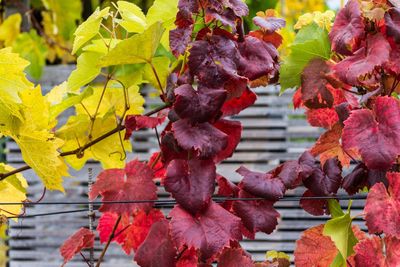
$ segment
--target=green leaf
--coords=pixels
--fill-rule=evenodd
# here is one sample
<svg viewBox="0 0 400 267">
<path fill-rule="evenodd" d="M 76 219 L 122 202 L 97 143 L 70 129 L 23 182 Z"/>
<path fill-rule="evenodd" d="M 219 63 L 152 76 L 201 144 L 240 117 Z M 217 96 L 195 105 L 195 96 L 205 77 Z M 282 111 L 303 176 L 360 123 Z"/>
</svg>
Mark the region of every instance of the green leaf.
<svg viewBox="0 0 400 267">
<path fill-rule="evenodd" d="M 13 52 L 19 53 L 22 57 L 30 62 L 30 64 L 26 70 L 31 77 L 37 80 L 40 79 L 44 67 L 46 62 L 46 57 L 48 52 L 47 47 L 45 42 L 34 30 L 30 30 L 29 33 L 22 33 L 18 36 L 13 45 Z"/>
<path fill-rule="evenodd" d="M 149 26 L 159 21 L 162 22 L 163 27 L 167 30 L 163 36 L 162 35 L 161 43 L 165 48 L 169 50 L 169 31 L 176 27 L 174 23 L 176 18 L 176 15 L 178 11 L 178 0 L 155 0 L 153 4 L 148 11 L 147 16 L 147 22 Z"/>
<path fill-rule="evenodd" d="M 157 22 L 149 27 L 149 28 L 142 33 L 133 36 L 127 39 L 120 42 L 106 55 L 100 60 L 99 65 L 103 67 L 112 65 L 131 64 L 151 62 L 152 59 L 159 45 L 161 37 L 164 31 L 164 29 L 161 24 L 162 23 Z"/>
<path fill-rule="evenodd" d="M 333 219 L 328 220 L 324 227 L 323 234 L 330 237 L 339 251 L 345 262 L 348 256 L 352 255 L 354 252 L 353 247 L 357 244 L 358 240 L 355 236 L 351 226 L 352 226 L 352 219 L 350 216 L 350 209 L 348 212 L 342 216 L 331 218 Z M 351 203 L 348 207 L 350 208 Z"/>
<path fill-rule="evenodd" d="M 155 57 L 154 59 L 153 57 L 151 64 L 146 64 L 146 65 L 144 69 L 144 79 L 145 79 L 151 83 L 154 87 L 161 91 L 165 89 L 167 84 L 167 79 L 170 73 L 170 68 L 169 70 L 170 62 L 170 61 L 168 57 Z M 162 87 L 160 89 L 160 83 Z"/>
<path fill-rule="evenodd" d="M 102 19 L 107 17 L 109 13 L 109 9 L 108 7 L 101 10 L 98 7 L 95 11 L 88 19 L 81 24 L 79 26 L 76 30 L 74 34 L 75 38 L 74 40 L 72 54 L 75 54 L 79 48 L 80 48 L 86 43 L 98 34 Z"/>
<path fill-rule="evenodd" d="M 339 252 L 333 261 L 330 265 L 330 267 L 347 267 L 346 261 L 343 258 L 340 252 Z"/>
<path fill-rule="evenodd" d="M 333 219 L 334 218 L 340 217 L 344 215 L 344 213 L 341 207 L 339 202 L 335 199 L 329 199 L 328 202 L 328 206 L 330 213 Z"/>
<path fill-rule="evenodd" d="M 77 58 L 77 68 L 73 71 L 68 79 L 68 87 L 70 91 L 77 91 L 83 86 L 89 83 L 95 79 L 99 75 L 101 71 L 101 67 L 98 66 L 99 59 L 101 58 L 102 54 L 93 52 L 84 52 Z"/>
<path fill-rule="evenodd" d="M 327 31 L 319 29 L 314 32 L 312 31 L 313 25 L 308 26 L 310 27 L 305 27 L 300 30 L 293 45 L 291 47 L 291 53 L 282 65 L 280 72 L 280 76 L 281 92 L 283 92 L 287 89 L 297 87 L 301 85 L 301 75 L 303 70 L 312 59 L 317 58 L 321 58 L 325 60 L 329 60 L 331 53 L 330 43 Z"/>
<path fill-rule="evenodd" d="M 93 88 L 91 87 L 87 87 L 81 94 L 69 93 L 67 95 L 61 102 L 57 104 L 50 107 L 50 120 L 55 120 L 59 114 L 60 114 L 67 109 L 79 103 L 86 98 L 92 95 L 93 93 Z"/>
<path fill-rule="evenodd" d="M 119 23 L 126 31 L 130 32 L 139 33 L 144 31 L 147 26 L 147 22 L 146 17 L 143 13 L 141 9 L 136 5 L 135 4 L 124 1 L 118 1 L 117 6 L 123 20 Z"/>
</svg>

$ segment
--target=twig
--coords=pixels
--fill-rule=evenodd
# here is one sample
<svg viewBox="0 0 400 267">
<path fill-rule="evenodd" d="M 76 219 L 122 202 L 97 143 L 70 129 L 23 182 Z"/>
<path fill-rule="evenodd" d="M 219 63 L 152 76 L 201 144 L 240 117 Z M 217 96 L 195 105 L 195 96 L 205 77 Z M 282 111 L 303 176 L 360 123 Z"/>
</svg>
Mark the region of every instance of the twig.
<svg viewBox="0 0 400 267">
<path fill-rule="evenodd" d="M 119 132 L 124 130 L 125 129 L 125 125 L 120 125 L 108 132 L 102 135 L 81 147 L 74 150 L 68 151 L 59 154 L 62 157 L 73 155 L 78 155 L 82 154 L 85 150 L 98 143 L 102 141 L 112 135 Z M 31 169 L 31 167 L 27 165 L 25 165 L 12 171 L 5 173 L 0 174 L 0 181 L 1 181 L 10 176 L 27 170 Z M 150 116 L 156 113 L 169 107 L 170 107 L 170 103 L 167 103 L 150 111 L 143 115 L 146 116 Z"/>
<path fill-rule="evenodd" d="M 96 267 L 100 267 L 100 265 L 104 257 L 109 246 L 111 242 L 114 237 L 115 233 L 120 222 L 122 217 L 120 214 L 115 223 L 111 233 L 105 246 L 103 249 L 101 254 L 96 265 Z"/>
</svg>

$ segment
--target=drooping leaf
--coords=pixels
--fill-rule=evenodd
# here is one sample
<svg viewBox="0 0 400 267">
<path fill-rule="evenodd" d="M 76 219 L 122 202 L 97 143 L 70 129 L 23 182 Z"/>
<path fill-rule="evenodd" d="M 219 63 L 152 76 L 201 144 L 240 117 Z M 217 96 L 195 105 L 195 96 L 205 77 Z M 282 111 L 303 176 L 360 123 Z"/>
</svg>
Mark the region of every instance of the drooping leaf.
<svg viewBox="0 0 400 267">
<path fill-rule="evenodd" d="M 235 150 L 241 139 L 241 135 L 243 127 L 242 126 L 240 122 L 221 119 L 222 120 L 219 120 L 215 123 L 212 125 L 227 135 L 227 143 L 226 147 L 217 154 L 214 158 L 214 162 L 218 163 L 232 156 Z"/>
<path fill-rule="evenodd" d="M 243 94 L 239 97 L 232 98 L 226 101 L 225 102 L 221 108 L 222 116 L 230 116 L 238 114 L 243 110 L 254 104 L 257 98 L 257 95 L 249 89 L 248 88 L 242 93 Z"/>
<path fill-rule="evenodd" d="M 362 15 L 359 1 L 355 0 L 349 0 L 345 7 L 340 10 L 335 20 L 332 30 L 329 35 L 330 39 L 332 43 L 332 50 L 338 53 L 345 55 L 349 55 L 356 50 L 359 44 L 365 33 L 364 29 L 365 27 Z"/>
<path fill-rule="evenodd" d="M 370 189 L 365 206 L 364 211 L 366 214 L 365 218 L 366 220 L 366 224 L 370 233 L 378 233 L 382 232 L 388 235 L 394 236 L 398 238 L 400 237 L 400 230 L 398 226 L 400 222 L 400 185 L 400 173 L 387 173 L 387 177 L 389 182 L 389 187 L 388 191 L 383 183 L 377 183 Z"/>
<path fill-rule="evenodd" d="M 195 215 L 208 207 L 214 190 L 216 175 L 216 168 L 214 162 L 211 160 L 206 160 L 192 159 L 188 161 L 184 160 L 174 160 L 169 163 L 167 170 L 167 175 L 164 180 L 164 184 L 166 191 L 170 192 L 180 206 L 181 206 L 188 212 Z"/>
<path fill-rule="evenodd" d="M 175 97 L 175 101 L 173 107 L 174 110 L 181 119 L 188 119 L 195 124 L 196 122 L 201 123 L 209 121 L 213 119 L 219 115 L 219 111 L 226 98 L 226 94 L 225 90 L 221 89 L 210 89 L 203 87 L 199 87 L 196 91 L 192 86 L 188 84 L 184 84 L 174 89 Z"/>
<path fill-rule="evenodd" d="M 241 218 L 243 224 L 247 231 L 246 237 L 247 236 L 254 239 L 256 232 L 263 232 L 267 234 L 271 234 L 275 229 L 278 223 L 278 219 L 280 216 L 279 212 L 274 209 L 273 204 L 274 202 L 266 200 L 257 200 L 255 201 L 237 201 L 233 202 L 233 210 L 237 216 Z M 248 193 L 243 190 L 240 190 L 239 195 L 240 198 L 252 198 L 255 197 Z"/>
<path fill-rule="evenodd" d="M 169 35 L 170 41 L 169 39 L 170 47 L 170 48 L 173 54 L 177 57 L 184 54 L 191 40 L 192 28 L 193 27 L 185 27 L 183 28 L 177 28 L 173 30 L 170 31 Z"/>
<path fill-rule="evenodd" d="M 65 266 L 68 261 L 69 261 L 84 248 L 92 248 L 94 245 L 94 240 L 95 236 L 94 235 L 89 229 L 85 228 L 80 228 L 80 229 L 67 239 L 60 248 L 60 252 L 61 254 L 64 259 L 62 266 Z"/>
<path fill-rule="evenodd" d="M 388 36 L 392 37 L 395 41 L 396 43 L 400 43 L 400 32 L 399 28 L 400 22 L 400 11 L 399 7 L 395 7 L 397 8 L 392 8 L 386 13 L 385 14 L 386 32 Z"/>
<path fill-rule="evenodd" d="M 274 14 L 269 14 L 268 9 L 267 12 L 262 12 L 258 12 L 256 17 L 253 18 L 253 23 L 259 27 L 264 31 L 270 33 L 274 32 L 284 27 L 285 27 L 286 23 L 284 19 L 280 18 L 275 18 L 277 17 L 271 16 Z"/>
<path fill-rule="evenodd" d="M 134 259 L 139 265 L 143 267 L 164 266 L 175 266 L 175 257 L 177 252 L 173 243 L 170 236 L 169 223 L 166 219 L 153 224 L 147 237 L 138 249 L 135 255 Z"/>
<path fill-rule="evenodd" d="M 158 117 L 153 117 L 138 115 L 128 115 L 125 120 L 126 133 L 125 134 L 125 140 L 130 138 L 131 134 L 132 135 L 133 131 L 137 131 L 141 129 L 150 128 L 154 128 L 163 123 L 165 119 L 166 118 L 162 116 Z"/>
<path fill-rule="evenodd" d="M 156 194 L 157 188 L 153 181 L 153 170 L 147 165 L 136 160 L 130 161 L 132 162 L 127 163 L 125 169 L 111 169 L 105 170 L 97 177 L 96 181 L 93 185 L 92 189 L 89 193 L 89 198 L 94 199 L 99 195 L 101 195 L 103 201 L 124 201 L 151 200 L 158 199 Z M 119 214 L 133 214 L 139 210 L 149 211 L 152 206 L 152 203 L 130 203 L 132 204 L 110 205 L 103 204 L 99 210 L 103 212 L 113 212 Z"/>
<path fill-rule="evenodd" d="M 251 258 L 246 253 L 242 248 L 225 248 L 221 254 L 218 259 L 218 265 L 216 266 L 225 267 L 232 267 L 236 266 L 247 267 L 254 267 L 254 264 Z"/>
<path fill-rule="evenodd" d="M 390 97 L 378 97 L 372 110 L 366 109 L 356 110 L 352 111 L 349 118 L 344 122 L 345 126 L 343 130 L 342 138 L 343 148 L 347 150 L 356 149 L 360 152 L 362 158 L 368 168 L 373 169 L 385 170 L 389 168 L 400 153 L 400 136 L 399 132 L 400 110 L 400 106 L 398 100 Z"/>
<path fill-rule="evenodd" d="M 231 240 L 236 241 L 241 239 L 240 228 L 240 219 L 230 213 L 214 202 L 211 202 L 208 208 L 201 215 L 194 217 L 179 206 L 177 206 L 168 214 L 172 217 L 171 224 L 171 236 L 177 246 L 180 247 L 184 246 L 193 247 L 200 250 L 201 258 L 205 260 L 210 258 L 214 255 L 222 250 L 226 246 L 228 246 Z"/>
<path fill-rule="evenodd" d="M 381 66 L 389 60 L 390 52 L 390 47 L 389 43 L 383 35 L 379 33 L 367 36 L 366 44 L 355 51 L 353 55 L 348 57 L 336 64 L 333 68 L 337 76 L 345 83 L 355 86 L 359 85 L 376 86 L 377 81 L 373 78 L 369 79 L 366 76 L 374 73 L 375 68 Z"/>
<path fill-rule="evenodd" d="M 72 54 L 74 54 L 85 44 L 99 33 L 99 29 L 103 18 L 107 18 L 109 13 L 109 9 L 108 7 L 101 10 L 98 8 L 82 23 L 79 26 L 76 30 L 74 34 L 75 37 L 73 45 Z"/>
<path fill-rule="evenodd" d="M 202 157 L 210 157 L 214 156 L 219 152 L 226 148 L 228 141 L 227 135 L 210 124 L 206 122 L 193 125 L 192 126 L 186 118 L 185 120 L 180 120 L 172 124 L 172 129 L 175 137 L 179 145 L 183 148 L 187 150 L 194 150 L 196 154 Z"/>
</svg>

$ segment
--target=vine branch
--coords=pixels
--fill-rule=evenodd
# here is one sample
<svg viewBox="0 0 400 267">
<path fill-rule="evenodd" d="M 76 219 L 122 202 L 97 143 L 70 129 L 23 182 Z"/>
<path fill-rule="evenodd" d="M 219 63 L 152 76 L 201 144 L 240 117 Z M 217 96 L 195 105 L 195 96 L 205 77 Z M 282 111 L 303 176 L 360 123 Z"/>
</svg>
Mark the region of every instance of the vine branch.
<svg viewBox="0 0 400 267">
<path fill-rule="evenodd" d="M 60 153 L 60 157 L 64 157 L 72 155 L 76 155 L 78 156 L 82 154 L 85 150 L 98 143 L 114 134 L 124 130 L 126 126 L 122 125 L 118 125 L 117 127 L 108 132 L 89 142 L 83 146 L 79 148 L 73 150 Z M 27 165 L 26 165 L 12 171 L 5 173 L 0 174 L 0 182 L 8 177 L 21 172 L 31 169 L 31 167 Z M 144 116 L 150 116 L 156 113 L 169 107 L 171 103 L 167 103 L 152 110 L 144 114 Z"/>
</svg>

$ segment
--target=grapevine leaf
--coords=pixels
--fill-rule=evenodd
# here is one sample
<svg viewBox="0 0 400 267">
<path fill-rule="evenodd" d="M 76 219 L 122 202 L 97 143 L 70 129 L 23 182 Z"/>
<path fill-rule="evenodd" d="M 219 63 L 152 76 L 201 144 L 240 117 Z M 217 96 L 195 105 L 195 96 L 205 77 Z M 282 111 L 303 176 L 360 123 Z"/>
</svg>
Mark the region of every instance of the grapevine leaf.
<svg viewBox="0 0 400 267">
<path fill-rule="evenodd" d="M 255 80 L 263 76 L 273 74 L 273 71 L 277 68 L 278 64 L 278 52 L 273 44 L 265 42 L 254 37 L 250 36 L 246 36 L 244 42 L 239 43 L 238 47 L 240 54 L 239 67 L 238 65 L 239 74 L 246 77 L 250 80 Z"/>
<path fill-rule="evenodd" d="M 179 206 L 176 206 L 169 214 L 172 218 L 171 223 L 171 236 L 175 243 L 179 247 L 188 246 L 199 250 L 201 254 L 201 258 L 205 260 L 210 258 L 214 255 L 219 252 L 226 246 L 228 246 L 231 240 L 241 240 L 240 227 L 240 219 L 230 213 L 214 202 L 211 202 L 208 208 L 201 215 L 194 217 Z"/>
<path fill-rule="evenodd" d="M 141 129 L 150 128 L 155 128 L 159 125 L 163 123 L 165 119 L 165 117 L 153 117 L 138 115 L 130 115 L 126 117 L 125 122 L 126 131 L 125 136 L 125 140 L 130 138 L 130 135 L 131 137 L 133 131 L 137 131 Z"/>
<path fill-rule="evenodd" d="M 333 158 L 337 157 L 340 162 L 342 166 L 347 167 L 350 165 L 350 158 L 343 149 L 340 142 L 343 127 L 339 124 L 335 124 L 332 128 L 320 136 L 318 140 L 310 151 L 314 156 L 320 155 L 320 160 L 323 165 L 329 158 Z"/>
<path fill-rule="evenodd" d="M 296 248 L 294 252 L 294 262 L 296 266 L 330 266 L 337 254 L 339 252 L 332 241 L 329 236 L 324 236 L 323 233 L 324 226 L 323 224 L 308 229 L 302 233 L 302 235 L 300 239 L 296 241 Z"/>
<path fill-rule="evenodd" d="M 330 237 L 339 251 L 343 259 L 346 260 L 348 256 L 352 255 L 354 252 L 353 248 L 357 243 L 358 241 L 354 234 L 353 230 L 351 226 L 352 220 L 349 212 L 339 217 L 333 218 L 327 221 L 324 227 L 323 234 Z"/>
<path fill-rule="evenodd" d="M 341 172 L 342 172 L 341 166 L 336 158 L 331 158 L 326 161 L 322 169 L 318 168 L 315 168 L 312 175 L 303 180 L 304 185 L 313 192 L 316 196 L 324 196 L 334 194 L 336 194 L 341 184 L 342 180 Z"/>
<path fill-rule="evenodd" d="M 318 197 L 312 191 L 308 189 L 303 194 L 301 199 L 300 200 L 300 207 L 312 215 L 317 216 L 321 216 L 325 214 L 328 214 L 328 210 L 327 201 L 323 199 L 316 199 L 312 197 Z M 307 199 L 310 198 L 311 196 L 311 199 Z"/>
<path fill-rule="evenodd" d="M 242 126 L 240 122 L 236 121 L 225 120 L 221 119 L 222 120 L 219 120 L 215 123 L 212 125 L 227 135 L 228 138 L 226 148 L 221 151 L 214 157 L 214 162 L 220 162 L 230 157 L 231 157 L 240 141 L 241 140 Z"/>
<path fill-rule="evenodd" d="M 76 30 L 74 34 L 75 37 L 73 45 L 72 54 L 74 54 L 85 44 L 99 33 L 99 29 L 103 18 L 107 18 L 109 13 L 109 9 L 108 7 L 101 10 L 97 8 L 92 15 L 91 15 L 82 23 L 79 26 Z"/>
<path fill-rule="evenodd" d="M 355 51 L 360 41 L 364 36 L 365 32 L 364 29 L 365 27 L 363 19 L 359 2 L 356 0 L 349 0 L 345 7 L 340 10 L 336 18 L 332 29 L 329 35 L 330 39 L 332 43 L 332 50 L 338 53 L 345 55 L 351 55 L 351 52 Z"/>
<path fill-rule="evenodd" d="M 315 58 L 310 61 L 306 67 L 305 67 L 301 76 L 301 80 L 302 86 L 301 85 L 302 98 L 304 105 L 310 108 L 331 108 L 334 102 L 334 98 L 331 92 L 327 87 L 329 85 L 327 80 L 326 75 L 331 69 L 329 65 L 323 60 L 319 58 Z"/>
<path fill-rule="evenodd" d="M 281 91 L 301 85 L 301 74 L 305 66 L 314 58 L 320 58 L 325 60 L 329 60 L 331 53 L 331 49 L 327 31 L 319 28 L 317 24 L 312 24 L 301 29 L 298 34 L 299 36 L 291 47 L 291 53 L 281 67 L 280 74 Z M 312 29 L 313 35 L 305 37 L 302 37 L 302 32 L 309 31 Z M 303 41 L 300 37 L 304 38 Z"/>
<path fill-rule="evenodd" d="M 258 13 L 257 12 L 257 16 L 253 18 L 253 23 L 259 27 L 264 31 L 268 33 L 272 33 L 280 29 L 285 27 L 286 23 L 284 19 L 278 18 L 271 16 L 261 16 L 262 12 Z"/>
<path fill-rule="evenodd" d="M 345 126 L 343 130 L 342 140 L 343 148 L 347 150 L 356 149 L 360 152 L 363 160 L 368 168 L 373 169 L 385 170 L 389 168 L 400 153 L 400 130 L 399 126 L 400 116 L 400 106 L 397 99 L 389 97 L 378 97 L 372 110 L 365 109 L 352 111 L 350 117 L 344 122 Z"/>
<path fill-rule="evenodd" d="M 387 236 L 382 239 L 376 236 L 371 237 L 363 240 L 356 245 L 354 249 L 356 252 L 355 259 L 355 263 L 359 266 L 380 266 L 385 267 L 396 266 L 400 264 L 400 240 L 395 237 Z"/>
<path fill-rule="evenodd" d="M 170 31 L 169 41 L 171 50 L 173 54 L 177 57 L 184 54 L 187 48 L 187 47 L 191 40 L 191 35 L 193 30 L 192 27 L 185 27 L 183 28 L 177 28 L 173 30 Z"/>
<path fill-rule="evenodd" d="M 115 232 L 117 235 L 112 241 L 116 242 L 121 245 L 126 254 L 130 255 L 132 251 L 136 251 L 146 238 L 149 232 L 152 225 L 157 222 L 162 220 L 164 217 L 163 213 L 159 210 L 153 209 L 147 214 L 143 211 L 139 211 L 133 218 L 133 222 L 130 217 L 131 216 L 125 215 L 123 216 Z M 101 244 L 107 242 L 118 218 L 118 215 L 114 213 L 109 213 L 107 212 L 102 214 L 97 229 L 99 232 L 100 240 Z"/>
<path fill-rule="evenodd" d="M 156 57 L 152 58 L 151 63 L 145 65 L 143 71 L 144 79 L 146 79 L 153 87 L 158 89 L 161 93 L 166 87 L 167 83 L 167 79 L 170 73 L 170 60 L 169 58 L 165 56 L 160 56 L 162 57 Z"/>
<path fill-rule="evenodd" d="M 146 17 L 138 6 L 132 3 L 125 1 L 118 1 L 117 3 L 118 11 L 120 12 L 122 19 L 122 21 L 118 23 L 126 30 L 126 31 L 136 33 L 140 33 L 144 31 L 147 26 L 147 22 Z"/>
<path fill-rule="evenodd" d="M 133 35 L 133 36 L 120 42 L 104 56 L 100 59 L 99 66 L 104 67 L 112 65 L 132 64 L 141 63 L 150 63 L 156 51 L 163 33 L 164 29 L 160 23 L 156 22 L 147 29 L 142 33 Z"/>
<path fill-rule="evenodd" d="M 29 75 L 33 78 L 37 80 L 41 77 L 43 69 L 46 63 L 47 49 L 46 45 L 43 39 L 33 30 L 26 33 L 22 33 L 18 36 L 13 45 L 13 51 L 20 54 L 20 55 L 31 63 L 26 70 Z"/>
<path fill-rule="evenodd" d="M 224 149 L 225 149 L 228 143 L 228 138 L 226 134 L 214 127 L 208 123 L 200 123 L 195 125 L 191 125 L 187 119 L 185 120 L 180 120 L 172 124 L 172 129 L 175 137 L 179 145 L 184 149 L 189 150 L 193 149 L 196 153 L 202 157 L 210 157 L 214 156 Z"/>
<path fill-rule="evenodd" d="M 62 256 L 64 259 L 62 266 L 66 266 L 64 265 L 69 261 L 84 248 L 92 248 L 94 245 L 94 240 L 95 236 L 94 235 L 89 229 L 85 228 L 80 228 L 80 229 L 67 239 L 60 248 L 60 252 Z"/>
<path fill-rule="evenodd" d="M 240 17 L 247 16 L 249 13 L 249 9 L 245 3 L 243 1 L 239 0 L 224 0 L 224 5 L 228 8 L 232 9 L 236 15 L 236 16 Z"/>
<path fill-rule="evenodd" d="M 169 229 L 169 224 L 167 220 L 163 220 L 153 224 L 147 237 L 144 241 L 139 247 L 135 255 L 134 259 L 139 265 L 143 267 L 162 266 L 175 266 L 175 261 L 176 251 L 173 243 L 170 236 Z"/>
<path fill-rule="evenodd" d="M 0 205 L 0 220 L 1 222 L 3 216 L 7 217 L 14 216 L 20 214 L 23 207 L 22 202 L 26 200 L 26 189 L 28 185 L 24 177 L 20 173 L 11 176 L 4 180 L 0 181 L 0 202 L 4 203 L 5 202 L 10 202 L 21 203 L 21 205 Z M 0 163 L 0 173 L 7 173 L 15 169 L 3 163 Z M 0 222 L 0 228 L 4 225 Z"/>
<path fill-rule="evenodd" d="M 259 231 L 263 232 L 267 234 L 271 234 L 275 229 L 278 223 L 278 219 L 280 216 L 279 212 L 274 209 L 272 201 L 264 200 L 257 200 L 255 201 L 235 201 L 233 204 L 233 210 L 237 216 L 241 218 L 243 224 L 248 232 L 247 236 L 254 238 L 255 233 Z M 255 197 L 242 190 L 238 193 L 240 198 L 250 198 Z"/>
<path fill-rule="evenodd" d="M 250 257 L 246 253 L 242 248 L 225 248 L 219 257 L 217 266 L 222 267 L 232 267 L 236 266 L 247 267 L 254 267 L 254 264 Z"/>
<path fill-rule="evenodd" d="M 240 97 L 231 98 L 224 103 L 220 111 L 224 114 L 221 116 L 230 116 L 238 114 L 243 110 L 254 104 L 257 98 L 257 95 L 249 89 L 247 87 L 246 89 L 242 94 Z"/>
<path fill-rule="evenodd" d="M 216 168 L 214 162 L 211 160 L 206 160 L 192 159 L 188 161 L 184 160 L 174 160 L 169 163 L 167 170 L 167 175 L 164 180 L 164 184 L 166 191 L 170 192 L 180 206 L 190 213 L 194 215 L 208 207 L 213 193 L 216 176 Z"/>
<path fill-rule="evenodd" d="M 379 33 L 374 35 L 369 35 L 366 40 L 366 46 L 363 46 L 356 51 L 350 56 L 336 64 L 333 68 L 337 76 L 344 82 L 351 85 L 373 85 L 377 82 L 373 79 L 368 79 L 364 77 L 368 74 L 372 74 L 376 67 L 381 66 L 389 60 L 390 52 L 390 44 L 382 34 Z"/>
<path fill-rule="evenodd" d="M 321 127 L 329 129 L 333 127 L 338 121 L 339 120 L 338 115 L 334 108 L 321 108 L 317 109 L 307 109 L 306 112 L 307 120 L 310 124 L 312 126 L 317 127 Z"/>
<path fill-rule="evenodd" d="M 16 13 L 9 16 L 4 20 L 0 26 L 0 40 L 4 42 L 4 46 L 7 47 L 12 46 L 14 42 L 20 33 L 20 29 L 22 18 L 20 13 Z"/>
<path fill-rule="evenodd" d="M 77 65 L 76 70 L 72 71 L 68 79 L 68 87 L 70 91 L 77 91 L 83 86 L 89 83 L 95 79 L 101 72 L 101 68 L 97 66 L 97 65 L 102 54 L 97 53 L 93 52 L 84 52 L 77 58 Z"/>
<path fill-rule="evenodd" d="M 268 173 L 253 172 L 242 166 L 236 171 L 244 177 L 239 186 L 243 189 L 252 194 L 261 197 L 265 198 L 269 200 L 277 200 L 282 197 L 286 189 L 282 181 L 279 177 L 274 177 L 272 174 Z"/>
<path fill-rule="evenodd" d="M 399 7 L 395 7 L 397 8 L 392 8 L 386 13 L 385 14 L 386 32 L 388 36 L 393 37 L 396 43 L 400 43 L 400 32 L 399 28 L 400 24 L 400 11 Z"/>
<path fill-rule="evenodd" d="M 391 235 L 400 238 L 400 230 L 398 226 L 400 222 L 400 187 L 399 185 L 400 173 L 387 173 L 387 177 L 389 182 L 389 189 L 388 191 L 383 183 L 377 183 L 370 189 L 365 206 L 364 211 L 366 214 L 366 224 L 370 233 L 378 233 L 383 232 L 387 235 Z"/>
<path fill-rule="evenodd" d="M 367 181 L 368 177 L 368 170 L 364 164 L 360 163 L 354 168 L 352 172 L 345 177 L 342 186 L 350 196 L 355 194 L 361 189 L 368 185 Z"/>
<path fill-rule="evenodd" d="M 195 249 L 191 248 L 192 249 L 187 249 L 181 254 L 177 263 L 176 262 L 176 267 L 198 267 L 198 257 L 197 253 Z M 203 267 L 208 267 L 207 265 Z"/>
<path fill-rule="evenodd" d="M 146 164 L 142 163 L 137 160 L 130 161 L 132 162 L 127 163 L 125 169 L 111 169 L 105 170 L 99 174 L 88 196 L 93 200 L 99 195 L 101 195 L 103 201 L 127 201 L 150 200 L 158 199 L 156 194 L 157 188 L 152 179 L 154 175 L 153 171 Z M 130 203 L 132 204 L 110 205 L 102 205 L 99 210 L 103 212 L 113 212 L 119 214 L 130 214 L 134 213 L 138 210 L 143 210 L 147 211 L 151 209 L 153 203 Z"/>
<path fill-rule="evenodd" d="M 226 94 L 225 90 L 221 89 L 210 89 L 203 87 L 199 87 L 196 92 L 190 84 L 185 84 L 174 89 L 175 97 L 175 101 L 173 107 L 174 110 L 181 119 L 188 119 L 195 124 L 196 122 L 201 123 L 209 121 L 213 119 L 218 115 L 220 109 L 226 98 Z"/>
</svg>

